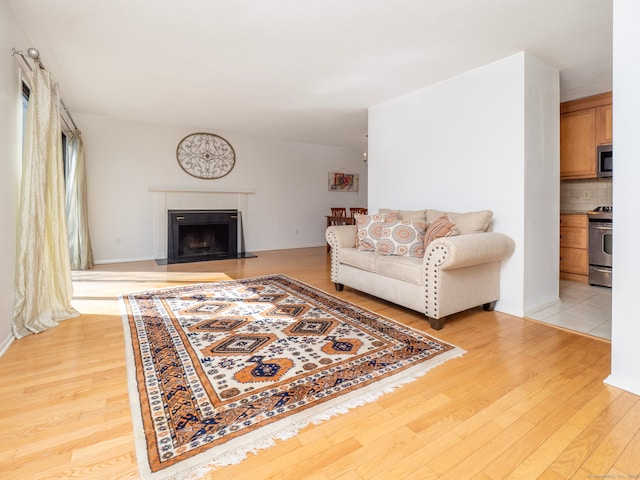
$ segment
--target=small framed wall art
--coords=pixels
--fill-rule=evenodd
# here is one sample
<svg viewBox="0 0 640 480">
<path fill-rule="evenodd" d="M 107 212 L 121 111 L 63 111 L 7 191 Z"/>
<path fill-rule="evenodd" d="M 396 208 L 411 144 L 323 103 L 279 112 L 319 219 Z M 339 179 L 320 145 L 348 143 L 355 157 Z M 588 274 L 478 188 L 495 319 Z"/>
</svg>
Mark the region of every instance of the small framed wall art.
<svg viewBox="0 0 640 480">
<path fill-rule="evenodd" d="M 329 191 L 348 192 L 358 192 L 359 175 L 355 174 L 336 172 L 329 172 L 328 181 L 328 187 Z"/>
</svg>

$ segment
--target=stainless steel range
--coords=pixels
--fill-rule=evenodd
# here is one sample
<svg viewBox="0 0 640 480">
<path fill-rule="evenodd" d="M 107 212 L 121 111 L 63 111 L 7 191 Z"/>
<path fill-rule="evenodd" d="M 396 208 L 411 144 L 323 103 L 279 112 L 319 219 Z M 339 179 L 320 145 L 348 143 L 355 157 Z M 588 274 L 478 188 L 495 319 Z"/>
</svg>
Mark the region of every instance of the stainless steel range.
<svg viewBox="0 0 640 480">
<path fill-rule="evenodd" d="M 600 206 L 588 212 L 589 224 L 589 284 L 608 287 L 612 286 L 612 206 Z"/>
</svg>

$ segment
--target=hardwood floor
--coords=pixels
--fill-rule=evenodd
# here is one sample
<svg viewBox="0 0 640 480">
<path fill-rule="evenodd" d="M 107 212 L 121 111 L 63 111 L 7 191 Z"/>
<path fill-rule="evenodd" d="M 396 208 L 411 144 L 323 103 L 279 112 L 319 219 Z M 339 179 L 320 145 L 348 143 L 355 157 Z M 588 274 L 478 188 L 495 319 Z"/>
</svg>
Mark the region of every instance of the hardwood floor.
<svg viewBox="0 0 640 480">
<path fill-rule="evenodd" d="M 0 479 L 136 479 L 137 473 L 131 419 L 129 411 L 123 335 L 117 300 L 118 294 L 173 284 L 248 277 L 273 273 L 284 273 L 466 349 L 467 354 L 435 368 L 416 381 L 383 396 L 374 402 L 317 425 L 309 426 L 293 438 L 252 455 L 239 464 L 222 468 L 205 478 L 212 480 L 268 480 L 510 479 L 537 479 L 640 478 L 640 397 L 603 384 L 610 367 L 610 342 L 499 313 L 475 309 L 450 317 L 443 330 L 434 332 L 422 315 L 346 288 L 343 292 L 335 292 L 329 278 L 329 258 L 324 247 L 258 253 L 258 258 L 161 266 L 148 262 L 98 266 L 93 270 L 74 274 L 74 306 L 83 314 L 79 318 L 68 320 L 53 330 L 15 341 L 0 360 Z"/>
</svg>

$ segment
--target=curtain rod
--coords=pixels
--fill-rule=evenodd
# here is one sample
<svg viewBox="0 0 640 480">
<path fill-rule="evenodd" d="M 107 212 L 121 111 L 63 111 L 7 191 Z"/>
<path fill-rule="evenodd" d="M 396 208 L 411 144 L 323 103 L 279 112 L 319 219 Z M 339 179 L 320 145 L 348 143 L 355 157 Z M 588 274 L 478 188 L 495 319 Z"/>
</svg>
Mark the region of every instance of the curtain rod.
<svg viewBox="0 0 640 480">
<path fill-rule="evenodd" d="M 31 58 L 35 63 L 37 67 L 46 70 L 41 60 L 39 51 L 35 48 L 31 47 L 32 48 L 28 48 L 26 52 L 12 48 L 11 56 L 19 55 L 22 60 L 29 70 L 33 72 L 33 68 L 26 59 L 25 57 Z M 79 131 L 79 130 L 69 110 L 64 103 L 61 97 L 60 102 L 64 112 L 73 126 L 73 130 L 69 125 L 63 115 L 62 117 L 63 121 L 70 132 Z"/>
</svg>

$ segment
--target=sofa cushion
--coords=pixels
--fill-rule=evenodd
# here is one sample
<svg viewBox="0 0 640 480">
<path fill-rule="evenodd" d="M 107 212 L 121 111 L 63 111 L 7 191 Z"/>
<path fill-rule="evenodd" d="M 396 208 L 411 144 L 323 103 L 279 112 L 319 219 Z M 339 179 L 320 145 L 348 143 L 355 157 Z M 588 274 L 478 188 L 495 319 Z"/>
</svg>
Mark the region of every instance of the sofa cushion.
<svg viewBox="0 0 640 480">
<path fill-rule="evenodd" d="M 378 213 L 387 214 L 394 214 L 398 216 L 401 220 L 413 222 L 414 221 L 426 221 L 426 210 L 396 210 L 381 208 Z"/>
<path fill-rule="evenodd" d="M 357 233 L 356 240 L 357 248 L 362 251 L 375 251 L 377 244 L 381 237 L 382 229 L 386 223 L 391 223 L 397 221 L 398 217 L 393 214 L 386 215 L 382 214 L 367 215 L 361 214 L 355 214 L 354 216 L 357 227 Z"/>
<path fill-rule="evenodd" d="M 376 258 L 379 256 L 374 252 L 362 251 L 355 248 L 340 248 L 338 251 L 338 262 L 342 264 L 349 265 L 364 270 L 374 272 L 376 267 Z"/>
<path fill-rule="evenodd" d="M 443 215 L 448 214 L 449 218 L 458 228 L 460 234 L 479 233 L 489 231 L 494 213 L 490 210 L 486 210 L 463 213 L 449 212 L 445 212 L 437 210 L 432 210 L 430 209 L 426 211 L 426 218 L 429 223 L 433 223 L 437 219 Z"/>
<path fill-rule="evenodd" d="M 425 244 L 424 237 L 427 226 L 427 222 L 414 222 L 399 220 L 393 223 L 387 223 L 382 227 L 381 237 L 376 246 L 376 253 L 384 255 L 406 255 L 416 257 L 423 257 Z"/>
<path fill-rule="evenodd" d="M 378 255 L 376 262 L 375 272 L 381 275 L 405 281 L 417 285 L 424 285 L 424 279 L 423 258 L 404 256 L 388 256 Z"/>
<path fill-rule="evenodd" d="M 458 235 L 459 232 L 455 223 L 451 222 L 447 214 L 444 214 L 439 217 L 429 224 L 424 236 L 424 242 L 425 248 L 434 240 L 438 238 Z"/>
<path fill-rule="evenodd" d="M 489 231 L 493 216 L 493 212 L 489 210 L 483 210 L 481 211 L 462 213 L 450 213 L 449 216 L 452 221 L 456 224 L 461 234 L 477 233 L 481 233 Z"/>
</svg>

